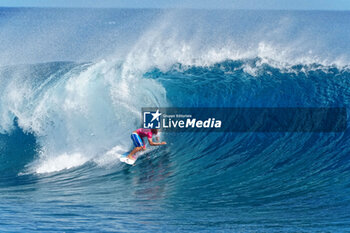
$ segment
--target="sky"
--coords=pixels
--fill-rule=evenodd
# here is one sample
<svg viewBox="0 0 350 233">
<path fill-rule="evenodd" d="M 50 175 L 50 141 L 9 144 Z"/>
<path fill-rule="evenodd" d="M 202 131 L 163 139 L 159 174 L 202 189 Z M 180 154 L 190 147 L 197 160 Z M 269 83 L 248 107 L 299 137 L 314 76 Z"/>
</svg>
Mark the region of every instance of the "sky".
<svg viewBox="0 0 350 233">
<path fill-rule="evenodd" d="M 113 8 L 184 8 L 227 9 L 271 9 L 278 10 L 276 9 L 285 10 L 350 10 L 350 0 L 0 0 L 0 7 L 66 7 Z"/>
</svg>

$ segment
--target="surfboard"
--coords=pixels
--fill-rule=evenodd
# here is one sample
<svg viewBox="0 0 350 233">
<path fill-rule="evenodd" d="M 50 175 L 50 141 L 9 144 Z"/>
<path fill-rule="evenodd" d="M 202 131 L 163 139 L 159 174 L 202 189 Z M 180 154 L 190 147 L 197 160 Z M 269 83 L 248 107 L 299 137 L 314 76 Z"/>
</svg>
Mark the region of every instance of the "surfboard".
<svg viewBox="0 0 350 233">
<path fill-rule="evenodd" d="M 127 157 L 130 152 L 125 152 L 127 153 L 122 154 L 120 158 L 120 161 L 125 163 L 129 165 L 133 165 L 136 161 L 138 157 L 137 155 L 135 160 L 130 159 Z"/>
<path fill-rule="evenodd" d="M 122 154 L 119 156 L 118 156 L 120 161 L 129 165 L 134 165 L 134 164 L 138 158 L 146 154 L 155 149 L 154 147 L 153 149 L 151 149 L 140 151 L 134 154 L 134 156 L 136 159 L 134 160 L 127 158 L 128 155 L 131 151 L 126 152 Z"/>
</svg>

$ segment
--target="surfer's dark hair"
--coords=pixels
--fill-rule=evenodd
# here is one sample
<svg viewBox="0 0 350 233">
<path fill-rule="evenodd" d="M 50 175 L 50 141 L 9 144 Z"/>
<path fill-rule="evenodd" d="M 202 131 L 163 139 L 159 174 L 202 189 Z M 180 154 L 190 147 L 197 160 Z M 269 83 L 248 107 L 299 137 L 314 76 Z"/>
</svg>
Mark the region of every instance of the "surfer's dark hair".
<svg viewBox="0 0 350 233">
<path fill-rule="evenodd" d="M 158 133 L 158 129 L 153 128 L 152 130 L 151 128 L 151 131 L 153 134 L 157 134 Z"/>
</svg>

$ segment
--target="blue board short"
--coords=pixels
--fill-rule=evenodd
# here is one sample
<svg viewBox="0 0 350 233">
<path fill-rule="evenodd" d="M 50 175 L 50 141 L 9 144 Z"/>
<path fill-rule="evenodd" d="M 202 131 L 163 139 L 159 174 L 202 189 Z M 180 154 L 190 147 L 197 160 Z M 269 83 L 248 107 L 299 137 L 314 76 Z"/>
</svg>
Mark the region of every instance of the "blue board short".
<svg viewBox="0 0 350 233">
<path fill-rule="evenodd" d="M 132 133 L 131 136 L 131 138 L 135 147 L 142 147 L 144 146 L 143 142 L 140 137 L 137 133 Z"/>
</svg>

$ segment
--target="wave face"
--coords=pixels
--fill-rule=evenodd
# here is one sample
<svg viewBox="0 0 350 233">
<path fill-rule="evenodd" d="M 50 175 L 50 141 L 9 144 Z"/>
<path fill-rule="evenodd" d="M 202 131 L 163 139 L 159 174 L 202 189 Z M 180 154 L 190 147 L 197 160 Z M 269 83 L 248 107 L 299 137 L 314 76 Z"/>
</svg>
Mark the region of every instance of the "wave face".
<svg viewBox="0 0 350 233">
<path fill-rule="evenodd" d="M 132 168 L 119 163 L 117 156 L 131 148 L 130 133 L 139 126 L 142 107 L 348 107 L 350 103 L 350 75 L 347 40 L 350 36 L 345 26 L 350 16 L 345 12 L 291 12 L 118 10 L 84 10 L 2 9 L 0 16 L 9 23 L 3 23 L 1 33 L 6 35 L 0 57 L 6 57 L 0 69 L 0 231 L 46 231 L 173 231 L 239 231 L 246 232 L 347 231 L 350 227 L 350 155 L 350 130 L 340 133 L 169 133 L 161 135 L 168 143 L 166 147 L 149 150 Z M 14 30 L 22 29 L 27 38 L 20 46 Z M 26 47 L 39 37 L 46 40 L 43 44 Z M 46 33 L 38 35 L 38 23 L 42 18 L 47 20 L 40 26 Z M 66 42 L 72 46 L 67 49 L 62 49 Z M 56 62 L 59 60 L 74 60 L 74 62 Z M 317 43 L 308 40 L 317 36 Z M 15 53 L 22 48 L 22 57 Z M 20 26 L 24 19 L 27 23 L 26 27 Z M 90 29 L 83 33 L 80 28 Z"/>
</svg>

